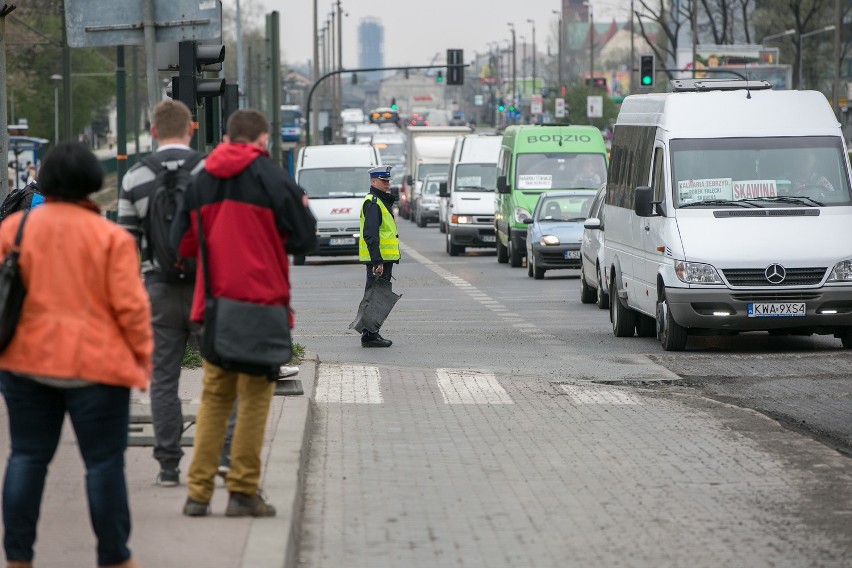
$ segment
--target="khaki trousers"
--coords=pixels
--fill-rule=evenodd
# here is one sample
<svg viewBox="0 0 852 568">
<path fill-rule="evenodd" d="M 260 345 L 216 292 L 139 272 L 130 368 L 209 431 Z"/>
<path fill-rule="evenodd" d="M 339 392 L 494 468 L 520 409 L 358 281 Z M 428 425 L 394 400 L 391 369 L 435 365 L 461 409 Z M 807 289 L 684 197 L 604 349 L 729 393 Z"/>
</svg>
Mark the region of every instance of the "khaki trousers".
<svg viewBox="0 0 852 568">
<path fill-rule="evenodd" d="M 252 495 L 257 492 L 260 479 L 261 457 L 265 428 L 275 384 L 263 376 L 257 376 L 227 371 L 204 360 L 203 390 L 197 418 L 194 442 L 194 452 L 187 479 L 189 498 L 199 502 L 209 503 L 213 495 L 217 470 L 228 418 L 238 396 L 237 417 L 231 449 L 231 467 L 226 480 L 228 491 Z"/>
</svg>

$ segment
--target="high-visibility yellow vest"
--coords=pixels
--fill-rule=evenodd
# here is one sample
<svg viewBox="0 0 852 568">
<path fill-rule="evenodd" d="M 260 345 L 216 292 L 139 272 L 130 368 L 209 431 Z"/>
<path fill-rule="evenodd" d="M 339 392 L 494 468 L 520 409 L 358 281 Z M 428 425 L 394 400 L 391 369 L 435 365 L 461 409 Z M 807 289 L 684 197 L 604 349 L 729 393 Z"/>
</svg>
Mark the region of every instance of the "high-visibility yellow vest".
<svg viewBox="0 0 852 568">
<path fill-rule="evenodd" d="M 397 228 L 393 216 L 388 210 L 383 202 L 372 194 L 368 193 L 365 198 L 360 214 L 359 258 L 361 262 L 371 262 L 371 257 L 366 243 L 363 237 L 364 227 L 364 206 L 366 202 L 371 201 L 378 205 L 382 214 L 382 221 L 379 230 L 379 248 L 383 261 L 388 262 L 399 260 L 400 256 Z"/>
</svg>

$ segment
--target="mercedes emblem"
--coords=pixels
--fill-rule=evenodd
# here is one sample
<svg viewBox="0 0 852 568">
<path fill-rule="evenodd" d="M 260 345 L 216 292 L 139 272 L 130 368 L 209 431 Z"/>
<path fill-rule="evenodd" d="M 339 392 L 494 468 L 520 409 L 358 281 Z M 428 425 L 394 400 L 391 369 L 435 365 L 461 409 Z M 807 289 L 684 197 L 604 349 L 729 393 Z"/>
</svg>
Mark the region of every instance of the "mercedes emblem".
<svg viewBox="0 0 852 568">
<path fill-rule="evenodd" d="M 765 271 L 765 276 L 767 280 L 770 284 L 776 285 L 782 283 L 786 276 L 786 269 L 782 265 L 778 264 L 772 264 L 767 267 Z"/>
</svg>

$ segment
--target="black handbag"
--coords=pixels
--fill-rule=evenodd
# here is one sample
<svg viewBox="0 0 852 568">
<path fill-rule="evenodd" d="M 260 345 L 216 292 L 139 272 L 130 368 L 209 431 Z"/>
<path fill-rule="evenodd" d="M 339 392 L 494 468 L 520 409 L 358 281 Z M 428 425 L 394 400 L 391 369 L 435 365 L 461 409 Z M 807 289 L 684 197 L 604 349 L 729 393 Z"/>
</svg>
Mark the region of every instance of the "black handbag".
<svg viewBox="0 0 852 568">
<path fill-rule="evenodd" d="M 0 352 L 6 348 L 14 335 L 19 320 L 26 291 L 20 275 L 19 259 L 20 253 L 20 246 L 23 228 L 30 211 L 26 210 L 23 215 L 12 246 L 0 265 Z"/>
<path fill-rule="evenodd" d="M 225 370 L 277 378 L 278 368 L 289 362 L 292 356 L 292 347 L 289 324 L 289 311 L 287 306 L 261 304 L 214 296 L 211 291 L 208 254 L 204 238 L 200 207 L 197 211 L 198 239 L 202 263 L 205 297 L 204 321 L 200 349 L 205 359 Z"/>
</svg>

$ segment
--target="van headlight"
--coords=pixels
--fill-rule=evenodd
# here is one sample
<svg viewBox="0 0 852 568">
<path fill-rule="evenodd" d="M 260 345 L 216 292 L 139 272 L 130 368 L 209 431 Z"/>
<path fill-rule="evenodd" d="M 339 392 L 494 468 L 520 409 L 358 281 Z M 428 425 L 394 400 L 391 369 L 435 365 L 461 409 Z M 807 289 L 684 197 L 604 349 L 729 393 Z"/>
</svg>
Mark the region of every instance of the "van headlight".
<svg viewBox="0 0 852 568">
<path fill-rule="evenodd" d="M 514 210 L 514 218 L 516 223 L 523 223 L 525 219 L 531 218 L 529 212 L 525 209 L 521 207 L 516 207 Z"/>
<path fill-rule="evenodd" d="M 554 235 L 543 235 L 538 242 L 542 245 L 547 246 L 559 245 L 560 243 L 559 238 Z"/>
<path fill-rule="evenodd" d="M 714 267 L 708 264 L 682 261 L 675 261 L 675 270 L 676 274 L 681 281 L 691 284 L 722 284 L 722 281 Z"/>
<path fill-rule="evenodd" d="M 852 282 L 852 260 L 844 260 L 836 264 L 831 271 L 827 282 Z"/>
</svg>

